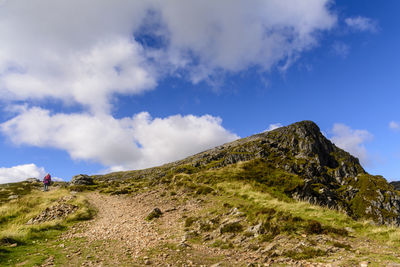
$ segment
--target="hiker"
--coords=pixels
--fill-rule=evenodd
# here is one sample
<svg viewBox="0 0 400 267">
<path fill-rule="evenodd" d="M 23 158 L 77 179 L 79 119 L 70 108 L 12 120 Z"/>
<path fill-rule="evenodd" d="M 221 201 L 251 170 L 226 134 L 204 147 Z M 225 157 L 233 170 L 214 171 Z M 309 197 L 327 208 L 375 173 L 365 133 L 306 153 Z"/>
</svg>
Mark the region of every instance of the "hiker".
<svg viewBox="0 0 400 267">
<path fill-rule="evenodd" d="M 48 172 L 47 175 L 44 177 L 43 181 L 44 187 L 44 191 L 48 191 L 48 186 L 50 185 L 51 181 L 51 176 Z"/>
</svg>

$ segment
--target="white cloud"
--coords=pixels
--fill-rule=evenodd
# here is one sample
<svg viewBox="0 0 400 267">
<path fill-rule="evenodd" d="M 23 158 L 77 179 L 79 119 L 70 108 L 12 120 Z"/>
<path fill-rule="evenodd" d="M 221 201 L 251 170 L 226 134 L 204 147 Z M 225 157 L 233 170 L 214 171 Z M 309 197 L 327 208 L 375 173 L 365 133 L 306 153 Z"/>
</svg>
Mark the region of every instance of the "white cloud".
<svg viewBox="0 0 400 267">
<path fill-rule="evenodd" d="M 283 60 L 283 66 L 297 57 L 302 51 L 307 50 L 316 45 L 318 41 L 317 36 L 319 31 L 328 30 L 333 27 L 336 22 L 336 17 L 329 9 L 328 5 L 330 1 L 311 0 L 307 1 L 236 1 L 224 0 L 218 1 L 159 1 L 161 19 L 165 24 L 169 32 L 170 45 L 168 49 L 168 54 L 176 55 L 191 64 L 190 58 L 186 57 L 188 53 L 194 53 L 200 63 L 192 69 L 192 78 L 194 82 L 212 74 L 212 70 L 221 69 L 236 72 L 255 65 L 267 71 L 274 65 Z"/>
<path fill-rule="evenodd" d="M 208 115 L 198 117 L 191 115 L 184 116 L 178 115 L 168 117 L 163 119 L 159 118 L 152 119 L 148 113 L 144 112 L 134 116 L 132 122 L 135 138 L 141 146 L 141 151 L 143 154 L 143 159 L 138 164 L 143 167 L 162 163 L 183 158 L 193 154 L 239 138 L 238 136 L 229 132 L 221 126 L 222 119 Z"/>
<path fill-rule="evenodd" d="M 109 115 L 95 116 L 88 114 L 52 114 L 47 110 L 39 108 L 24 109 L 18 116 L 0 125 L 1 131 L 11 139 L 12 143 L 30 145 L 40 147 L 52 147 L 68 151 L 73 159 L 96 161 L 114 169 L 145 168 L 180 159 L 203 150 L 237 139 L 239 137 L 221 127 L 221 119 L 207 115 L 199 117 L 191 115 L 184 116 L 178 115 L 162 118 L 151 118 L 149 114 L 145 112 L 137 114 L 131 118 L 116 119 Z"/>
<path fill-rule="evenodd" d="M 356 16 L 358 17 L 354 17 L 346 18 L 345 20 L 345 24 L 346 22 L 347 26 L 355 30 L 362 31 L 366 31 L 373 32 L 373 33 L 378 31 L 378 25 L 376 21 L 372 19 L 360 16 Z"/>
<path fill-rule="evenodd" d="M 389 128 L 393 130 L 398 131 L 400 130 L 400 124 L 394 121 L 391 121 L 389 124 Z"/>
<path fill-rule="evenodd" d="M 20 71 L 7 72 L 0 81 L 0 91 L 5 99 L 14 100 L 45 99 L 50 97 L 60 99 L 67 103 L 77 103 L 88 107 L 94 113 L 110 112 L 110 99 L 113 94 L 136 94 L 154 87 L 156 82 L 145 62 L 142 56 L 140 46 L 125 39 L 121 39 L 99 44 L 86 51 L 78 51 L 72 56 L 60 54 L 51 54 L 49 61 L 44 55 L 42 60 L 48 65 L 38 67 L 33 64 Z"/>
<path fill-rule="evenodd" d="M 28 178 L 35 178 L 42 179 L 46 173 L 44 168 L 43 167 L 39 167 L 34 164 L 23 164 L 25 165 L 20 165 L 12 167 L 7 168 L 5 167 L 1 167 L 0 170 L 0 184 L 18 182 L 26 180 Z"/>
<path fill-rule="evenodd" d="M 269 127 L 263 132 L 271 131 L 278 128 L 282 127 L 284 126 L 280 123 L 273 123 L 275 124 L 270 124 Z"/>
<path fill-rule="evenodd" d="M 53 181 L 60 182 L 64 181 L 64 179 L 59 177 L 56 177 L 52 176 L 51 179 Z"/>
<path fill-rule="evenodd" d="M 365 165 L 371 164 L 370 156 L 369 156 L 367 151 L 364 145 L 364 143 L 373 139 L 373 135 L 366 130 L 355 130 L 344 124 L 336 123 L 333 127 L 332 131 L 333 135 L 330 139 L 334 144 L 355 156 L 359 158 L 360 162 Z"/>
<path fill-rule="evenodd" d="M 329 10 L 330 0 L 280 1 L 211 0 L 199 1 L 162 1 L 158 0 L 142 1 L 119 0 L 113 1 L 95 0 L 62 2 L 50 0 L 26 1 L 14 0 L 4 2 L 0 10 L 0 35 L 2 42 L 0 53 L 0 99 L 15 100 L 26 100 L 56 98 L 68 104 L 84 105 L 93 113 L 108 113 L 111 107 L 110 101 L 114 94 L 135 94 L 152 89 L 156 86 L 159 75 L 184 71 L 189 74 L 191 81 L 196 82 L 205 79 L 220 71 L 241 71 L 250 66 L 257 66 L 266 71 L 277 64 L 287 67 L 304 51 L 318 45 L 318 32 L 331 29 L 336 22 L 336 15 Z M 145 30 L 147 36 L 163 39 L 161 47 L 142 46 L 137 40 Z"/>
</svg>

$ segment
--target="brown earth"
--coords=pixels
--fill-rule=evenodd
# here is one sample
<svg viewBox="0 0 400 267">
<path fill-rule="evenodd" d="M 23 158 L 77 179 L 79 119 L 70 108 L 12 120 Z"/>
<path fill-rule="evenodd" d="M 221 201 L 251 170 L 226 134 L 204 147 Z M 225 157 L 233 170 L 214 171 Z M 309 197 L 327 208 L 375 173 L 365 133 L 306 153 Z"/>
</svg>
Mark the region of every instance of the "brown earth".
<svg viewBox="0 0 400 267">
<path fill-rule="evenodd" d="M 272 245 L 268 243 L 258 249 L 246 249 L 247 243 L 243 243 L 242 249 L 240 244 L 231 249 L 223 249 L 216 247 L 212 247 L 207 242 L 186 242 L 185 236 L 184 217 L 195 214 L 204 208 L 203 199 L 187 199 L 183 201 L 184 195 L 161 197 L 164 190 L 160 189 L 134 195 L 122 195 L 112 196 L 95 193 L 86 194 L 89 201 L 99 211 L 95 219 L 75 225 L 72 230 L 63 235 L 59 246 L 63 249 L 68 259 L 66 266 L 141 266 L 145 265 L 154 266 L 361 266 L 368 266 L 368 261 L 364 262 L 357 261 L 350 265 L 344 265 L 348 257 L 358 253 L 363 253 L 368 245 L 368 251 L 373 244 L 368 240 L 357 244 L 347 237 L 339 241 L 351 244 L 351 251 L 336 248 L 335 252 L 327 255 L 325 263 L 315 263 L 304 260 L 297 261 L 279 256 L 271 258 L 264 256 L 261 252 Z M 301 246 L 301 241 L 282 236 L 273 241 L 278 245 L 277 250 L 285 250 L 286 245 Z M 145 218 L 157 206 L 163 213 L 161 217 L 148 222 Z M 332 240 L 321 240 L 327 237 L 316 236 L 312 238 L 320 242 L 332 242 Z M 52 266 L 51 258 L 44 266 Z"/>
</svg>

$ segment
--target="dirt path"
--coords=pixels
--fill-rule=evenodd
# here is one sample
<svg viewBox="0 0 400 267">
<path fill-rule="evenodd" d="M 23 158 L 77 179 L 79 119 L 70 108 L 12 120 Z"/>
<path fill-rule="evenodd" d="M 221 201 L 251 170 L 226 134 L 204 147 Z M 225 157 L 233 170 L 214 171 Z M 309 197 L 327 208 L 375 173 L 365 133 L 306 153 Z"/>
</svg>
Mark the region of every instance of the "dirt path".
<svg viewBox="0 0 400 267">
<path fill-rule="evenodd" d="M 164 237 L 158 234 L 153 223 L 145 221 L 145 217 L 151 209 L 140 199 L 115 196 L 107 196 L 96 193 L 88 195 L 89 200 L 98 210 L 97 219 L 88 223 L 88 229 L 82 233 L 75 234 L 75 237 L 84 237 L 90 242 L 100 240 L 116 240 L 119 247 L 129 248 L 134 256 L 138 256 L 143 250 L 157 245 Z"/>
<path fill-rule="evenodd" d="M 185 235 L 183 217 L 190 214 L 196 214 L 202 207 L 200 199 L 179 200 L 184 196 L 168 197 L 160 197 L 163 191 L 155 190 L 136 195 L 128 195 L 112 196 L 95 193 L 87 194 L 87 198 L 98 211 L 95 219 L 77 225 L 63 236 L 62 246 L 67 254 L 69 266 L 182 266 L 253 266 L 248 263 L 263 261 L 260 254 L 252 250 L 240 251 L 210 247 L 202 242 L 192 243 L 186 247 L 181 244 Z M 304 261 L 287 260 L 280 263 L 287 266 L 341 266 L 340 261 L 329 264 L 321 264 Z M 164 213 L 160 218 L 150 221 L 145 221 L 146 216 L 156 207 Z"/>
<path fill-rule="evenodd" d="M 171 266 L 181 265 L 192 266 L 201 266 L 195 263 L 203 260 L 208 263 L 219 262 L 224 256 L 215 249 L 208 249 L 202 246 L 197 249 L 191 248 L 189 253 L 185 247 L 180 247 L 184 235 L 182 219 L 182 214 L 195 212 L 200 207 L 196 200 L 178 204 L 177 198 L 173 201 L 169 198 L 159 197 L 160 191 L 156 190 L 132 196 L 112 196 L 95 193 L 91 193 L 87 195 L 88 200 L 98 211 L 95 219 L 90 221 L 79 224 L 63 236 L 62 240 L 66 241 L 65 249 L 68 253 L 69 263 L 73 265 L 94 266 L 128 266 L 159 265 L 168 266 L 167 262 L 171 262 Z M 145 221 L 146 216 L 157 206 L 163 213 L 162 217 L 152 221 Z"/>
</svg>

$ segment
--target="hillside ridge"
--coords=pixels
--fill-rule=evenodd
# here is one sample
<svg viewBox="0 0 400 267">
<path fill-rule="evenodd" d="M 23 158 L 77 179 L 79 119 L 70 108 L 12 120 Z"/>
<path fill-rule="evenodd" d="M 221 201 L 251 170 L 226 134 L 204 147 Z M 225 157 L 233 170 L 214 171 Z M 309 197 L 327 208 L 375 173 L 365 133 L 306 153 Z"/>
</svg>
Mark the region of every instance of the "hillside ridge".
<svg viewBox="0 0 400 267">
<path fill-rule="evenodd" d="M 285 194 L 294 199 L 307 201 L 311 203 L 344 211 L 350 216 L 356 219 L 361 218 L 369 218 L 380 224 L 391 224 L 400 225 L 400 195 L 382 176 L 374 176 L 367 173 L 361 165 L 358 159 L 334 144 L 322 134 L 317 124 L 311 121 L 300 121 L 284 127 L 254 135 L 221 145 L 178 161 L 152 168 L 136 171 L 122 172 L 93 176 L 96 179 L 104 180 L 137 179 L 149 178 L 157 181 L 172 172 L 180 172 L 183 166 L 192 168 L 191 173 L 209 169 L 217 169 L 242 162 L 262 160 L 265 167 L 283 171 L 301 178 L 303 182 Z"/>
<path fill-rule="evenodd" d="M 400 229 L 391 225 L 399 225 L 399 193 L 383 177 L 370 175 L 361 166 L 358 159 L 336 146 L 323 135 L 317 125 L 309 120 L 234 141 L 169 164 L 149 169 L 90 176 L 82 174 L 74 176 L 70 182 L 55 182 L 47 193 L 42 191 L 42 183 L 37 179 L 11 184 L 0 185 L 0 265 L 9 266 L 186 266 L 395 266 L 399 263 Z"/>
</svg>

